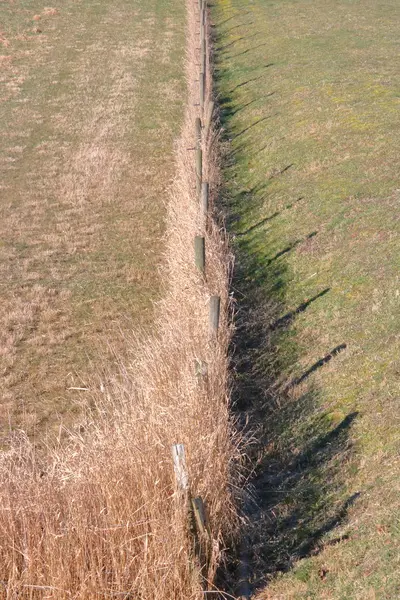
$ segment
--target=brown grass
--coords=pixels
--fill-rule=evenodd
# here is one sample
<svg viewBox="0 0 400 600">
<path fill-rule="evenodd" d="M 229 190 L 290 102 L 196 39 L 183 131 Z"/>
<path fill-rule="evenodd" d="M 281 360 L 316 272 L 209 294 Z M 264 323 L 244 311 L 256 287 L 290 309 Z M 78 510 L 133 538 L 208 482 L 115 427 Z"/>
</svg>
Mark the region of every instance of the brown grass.
<svg viewBox="0 0 400 600">
<path fill-rule="evenodd" d="M 25 434 L 18 433 L 10 450 L 1 456 L 0 517 L 0 578 L 3 598 L 41 598 L 64 599 L 127 598 L 159 600 L 199 599 L 204 597 L 204 588 L 211 589 L 223 542 L 235 523 L 235 509 L 229 486 L 237 444 L 229 418 L 229 391 L 227 377 L 227 350 L 230 337 L 228 284 L 231 262 L 223 232 L 213 221 L 206 232 L 207 270 L 204 280 L 193 265 L 193 238 L 201 231 L 193 165 L 194 121 L 199 109 L 193 106 L 198 90 L 192 79 L 198 68 L 196 19 L 193 2 L 188 1 L 188 73 L 190 93 L 183 131 L 177 147 L 176 161 L 177 175 L 171 190 L 167 219 L 167 244 L 164 280 L 167 284 L 165 296 L 158 306 L 157 334 L 139 347 L 133 342 L 135 359 L 121 367 L 120 376 L 108 378 L 100 393 L 92 396 L 92 408 L 79 428 L 70 433 L 68 443 L 51 449 L 45 459 L 38 456 Z M 204 581 L 194 563 L 192 540 L 188 534 L 186 509 L 175 489 L 171 457 L 171 444 L 185 443 L 192 495 L 202 495 L 206 502 L 212 533 L 210 559 Z M 211 294 L 220 294 L 222 301 L 222 324 L 217 341 L 211 340 L 208 328 L 208 303 Z M 205 170 L 214 194 L 219 183 L 214 153 L 216 138 L 214 133 L 204 145 Z M 195 373 L 195 360 L 205 361 L 209 366 L 207 381 L 199 382 Z"/>
</svg>

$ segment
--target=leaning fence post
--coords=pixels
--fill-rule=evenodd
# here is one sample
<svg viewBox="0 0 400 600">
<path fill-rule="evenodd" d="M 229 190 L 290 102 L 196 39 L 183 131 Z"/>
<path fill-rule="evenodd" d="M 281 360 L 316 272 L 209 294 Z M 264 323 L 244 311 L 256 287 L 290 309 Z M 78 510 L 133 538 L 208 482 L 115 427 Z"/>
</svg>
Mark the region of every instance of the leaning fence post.
<svg viewBox="0 0 400 600">
<path fill-rule="evenodd" d="M 209 311 L 209 321 L 210 331 L 213 337 L 217 337 L 218 333 L 220 314 L 220 296 L 211 296 L 210 300 Z"/>
<path fill-rule="evenodd" d="M 195 254 L 195 263 L 197 268 L 204 274 L 205 270 L 205 238 L 200 236 L 196 236 L 194 244 Z"/>
<path fill-rule="evenodd" d="M 196 523 L 198 531 L 201 535 L 205 535 L 209 536 L 210 532 L 205 509 L 204 503 L 201 497 L 192 498 L 192 505 Z"/>
<path fill-rule="evenodd" d="M 199 196 L 201 192 L 202 176 L 202 152 L 201 148 L 197 148 L 196 153 L 196 163 L 195 167 L 196 173 L 196 187 L 198 196 Z"/>
</svg>

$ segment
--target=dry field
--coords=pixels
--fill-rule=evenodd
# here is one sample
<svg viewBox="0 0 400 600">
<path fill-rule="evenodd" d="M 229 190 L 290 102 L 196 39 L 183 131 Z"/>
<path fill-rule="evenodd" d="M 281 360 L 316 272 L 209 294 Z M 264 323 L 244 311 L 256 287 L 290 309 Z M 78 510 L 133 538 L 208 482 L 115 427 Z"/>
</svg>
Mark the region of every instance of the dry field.
<svg viewBox="0 0 400 600">
<path fill-rule="evenodd" d="M 92 373 L 101 371 L 101 364 L 124 354 L 126 332 L 147 326 L 152 322 L 153 303 L 159 294 L 158 265 L 163 244 L 165 195 L 173 174 L 171 159 L 174 137 L 178 135 L 185 92 L 183 68 L 185 13 L 181 0 L 104 2 L 68 0 L 48 8 L 36 0 L 5 0 L 0 7 L 1 101 L 2 144 L 0 150 L 1 189 L 0 210 L 0 428 L 3 439 L 9 428 L 21 427 L 32 433 L 70 422 L 88 392 L 74 389 L 92 387 Z"/>
</svg>

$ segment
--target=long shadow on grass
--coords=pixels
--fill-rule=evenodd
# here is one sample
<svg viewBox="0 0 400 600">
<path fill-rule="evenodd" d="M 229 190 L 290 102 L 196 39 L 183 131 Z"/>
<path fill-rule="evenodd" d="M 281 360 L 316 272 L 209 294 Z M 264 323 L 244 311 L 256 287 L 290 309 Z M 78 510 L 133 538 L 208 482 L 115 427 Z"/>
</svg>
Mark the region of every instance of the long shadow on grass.
<svg viewBox="0 0 400 600">
<path fill-rule="evenodd" d="M 320 289 L 296 307 L 288 308 L 286 303 L 290 282 L 286 261 L 288 253 L 295 250 L 301 239 L 285 246 L 278 253 L 268 252 L 268 233 L 263 226 L 273 227 L 279 213 L 266 218 L 234 239 L 236 259 L 233 287 L 237 302 L 236 333 L 233 346 L 234 396 L 235 410 L 244 431 L 253 432 L 248 468 L 248 494 L 243 507 L 249 523 L 243 528 L 241 548 L 247 547 L 249 575 L 254 591 L 263 586 L 278 573 L 291 569 L 296 560 L 319 553 L 325 536 L 343 521 L 355 497 L 339 500 L 340 472 L 351 450 L 348 434 L 357 414 L 330 415 L 322 410 L 319 391 L 312 383 L 311 375 L 346 350 L 346 343 L 327 349 L 327 353 L 302 371 L 298 371 L 299 352 L 295 335 L 296 317 L 329 295 L 329 288 Z M 236 208 L 242 216 L 246 208 L 235 205 L 239 198 L 231 198 L 226 206 L 231 214 L 231 228 L 240 226 L 234 217 Z M 230 593 L 239 591 L 227 586 Z M 240 561 L 241 549 L 235 558 Z"/>
<path fill-rule="evenodd" d="M 318 233 L 312 232 L 303 240 L 283 240 L 277 251 L 274 227 L 284 211 L 287 219 L 297 199 L 281 209 L 259 219 L 264 197 L 268 196 L 270 181 L 266 178 L 254 183 L 252 188 L 238 191 L 237 165 L 242 159 L 244 163 L 252 149 L 248 141 L 244 141 L 226 157 L 226 190 L 221 203 L 226 214 L 228 227 L 233 236 L 233 243 L 236 259 L 232 288 L 236 301 L 236 333 L 232 348 L 232 362 L 234 377 L 234 408 L 240 425 L 251 437 L 247 476 L 247 492 L 242 504 L 248 521 L 242 530 L 242 539 L 233 553 L 230 573 L 222 578 L 227 594 L 242 594 L 246 592 L 237 588 L 238 566 L 245 555 L 247 566 L 246 578 L 252 582 L 252 593 L 264 586 L 278 573 L 290 570 L 298 559 L 317 554 L 324 545 L 333 543 L 328 534 L 346 519 L 347 511 L 358 495 L 346 497 L 341 488 L 341 474 L 352 450 L 348 434 L 358 413 L 345 415 L 325 412 L 320 390 L 313 383 L 312 375 L 346 351 L 345 340 L 334 348 L 326 348 L 326 353 L 313 363 L 300 369 L 301 352 L 296 341 L 296 319 L 316 303 L 326 301 L 330 288 L 314 289 L 297 307 L 290 303 L 290 276 L 288 258 L 304 241 Z M 234 139 L 230 121 L 242 107 L 222 88 L 221 118 L 227 140 Z M 285 177 L 290 165 L 275 172 L 274 177 Z M 241 220 L 255 224 L 244 229 Z M 235 175 L 233 185 L 230 176 L 232 168 Z"/>
</svg>

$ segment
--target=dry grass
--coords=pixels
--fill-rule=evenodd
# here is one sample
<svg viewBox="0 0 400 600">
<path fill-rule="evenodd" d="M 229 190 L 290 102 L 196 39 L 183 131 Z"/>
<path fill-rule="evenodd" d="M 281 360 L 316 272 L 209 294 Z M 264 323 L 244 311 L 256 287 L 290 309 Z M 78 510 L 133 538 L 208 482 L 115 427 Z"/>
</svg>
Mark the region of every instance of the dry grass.
<svg viewBox="0 0 400 600">
<path fill-rule="evenodd" d="M 199 599 L 204 597 L 204 588 L 213 589 L 213 581 L 225 537 L 231 532 L 236 520 L 230 485 L 237 445 L 230 422 L 227 371 L 227 350 L 230 337 L 228 283 L 231 263 L 223 231 L 212 221 L 206 231 L 207 267 L 205 279 L 197 272 L 193 263 L 193 238 L 201 230 L 196 196 L 193 153 L 189 150 L 194 144 L 194 120 L 198 113 L 195 103 L 197 88 L 193 78 L 198 69 L 196 16 L 192 1 L 188 1 L 188 72 L 190 90 L 184 126 L 177 150 L 177 175 L 172 188 L 167 213 L 166 258 L 163 277 L 167 285 L 164 298 L 158 305 L 155 336 L 134 348 L 132 360 L 121 367 L 119 376 L 108 378 L 101 394 L 92 395 L 92 407 L 84 423 L 68 435 L 68 443 L 49 450 L 50 457 L 39 458 L 25 434 L 16 434 L 12 448 L 1 456 L 0 521 L 0 578 L 3 598 L 45 598 L 62 599 L 129 598 L 155 600 Z M 202 495 L 206 502 L 212 537 L 208 562 L 202 578 L 194 560 L 192 540 L 188 534 L 186 509 L 175 489 L 170 446 L 178 442 L 185 444 L 192 495 Z M 208 302 L 211 294 L 220 294 L 222 301 L 222 320 L 218 340 L 211 339 L 208 327 Z M 219 183 L 213 148 L 217 141 L 214 133 L 204 144 L 205 170 L 214 194 Z M 207 380 L 198 381 L 194 365 L 199 359 L 209 365 Z"/>
</svg>

